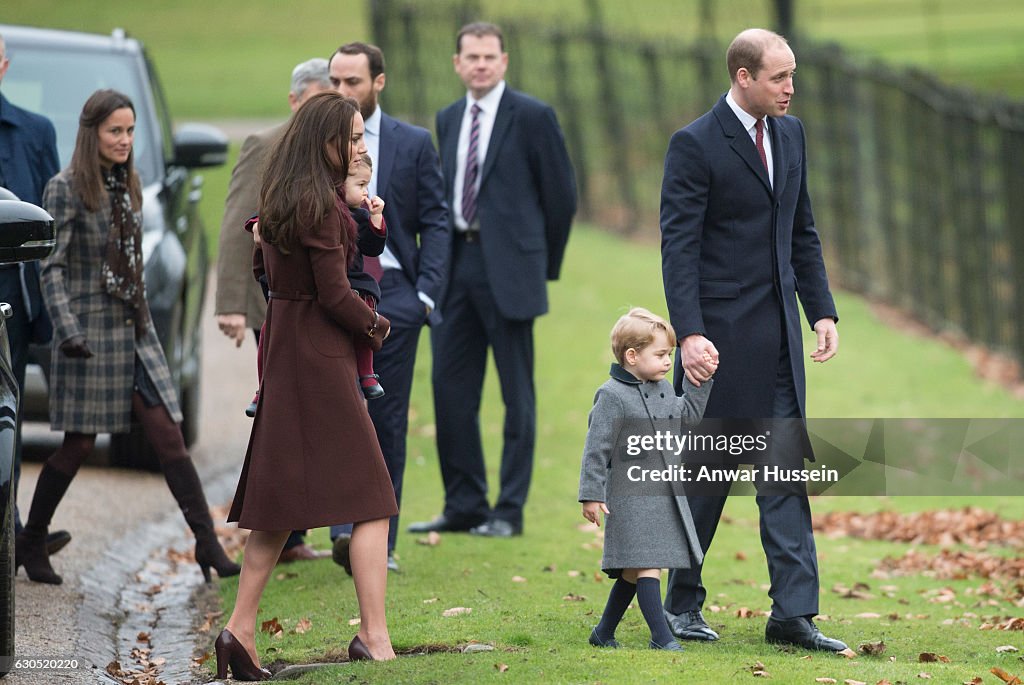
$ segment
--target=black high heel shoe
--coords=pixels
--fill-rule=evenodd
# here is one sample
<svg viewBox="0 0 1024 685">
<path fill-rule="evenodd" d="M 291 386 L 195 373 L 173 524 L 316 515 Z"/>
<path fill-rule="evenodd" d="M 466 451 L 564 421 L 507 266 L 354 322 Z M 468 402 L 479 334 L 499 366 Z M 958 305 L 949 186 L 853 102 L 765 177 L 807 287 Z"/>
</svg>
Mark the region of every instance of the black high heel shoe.
<svg viewBox="0 0 1024 685">
<path fill-rule="evenodd" d="M 361 640 L 357 634 L 348 645 L 348 652 L 349 660 L 352 661 L 365 660 L 374 661 L 373 657 L 369 650 Z"/>
<path fill-rule="evenodd" d="M 217 678 L 226 679 L 229 665 L 234 680 L 243 681 L 258 681 L 269 680 L 273 675 L 266 669 L 257 667 L 242 644 L 237 640 L 229 630 L 225 628 L 218 637 L 215 643 L 215 649 L 217 664 Z"/>
</svg>

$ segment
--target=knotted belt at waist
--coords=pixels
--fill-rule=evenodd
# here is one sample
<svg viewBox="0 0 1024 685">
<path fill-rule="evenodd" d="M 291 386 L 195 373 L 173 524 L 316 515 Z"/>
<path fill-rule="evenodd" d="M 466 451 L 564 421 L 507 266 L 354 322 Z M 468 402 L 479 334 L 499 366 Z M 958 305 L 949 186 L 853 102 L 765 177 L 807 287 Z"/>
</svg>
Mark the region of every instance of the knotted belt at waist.
<svg viewBox="0 0 1024 685">
<path fill-rule="evenodd" d="M 269 298 L 298 301 L 310 301 L 315 299 L 315 295 L 301 292 L 275 291 L 269 291 Z"/>
</svg>

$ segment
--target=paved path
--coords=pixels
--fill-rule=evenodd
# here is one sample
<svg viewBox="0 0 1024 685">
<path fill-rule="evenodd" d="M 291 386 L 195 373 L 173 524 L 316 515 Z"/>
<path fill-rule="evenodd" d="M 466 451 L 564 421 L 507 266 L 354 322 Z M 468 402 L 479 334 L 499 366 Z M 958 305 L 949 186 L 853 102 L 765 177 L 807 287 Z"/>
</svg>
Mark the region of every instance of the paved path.
<svg viewBox="0 0 1024 685">
<path fill-rule="evenodd" d="M 52 586 L 29 582 L 22 570 L 16 578 L 16 652 L 18 657 L 76 658 L 89 665 L 74 671 L 13 671 L 4 682 L 14 685 L 113 682 L 101 672 L 115 658 L 125 667 L 137 667 L 130 650 L 137 647 L 152 649 L 150 659 L 167 658 L 162 678 L 168 683 L 188 682 L 188 663 L 182 664 L 181 654 L 192 654 L 193 593 L 204 586 L 196 565 L 176 564 L 176 556 L 167 549 L 188 550 L 193 542 L 161 475 L 87 466 L 80 471 L 56 515 L 53 526 L 71 531 L 74 541 L 53 559 L 54 569 L 64 577 L 64 585 Z M 213 506 L 229 502 L 247 443 L 251 422 L 242 412 L 255 387 L 255 346 L 251 338 L 238 350 L 218 331 L 211 310 L 214 288 L 211 277 L 204 316 L 201 438 L 191 450 Z M 43 424 L 32 424 L 25 435 L 31 451 L 46 453 L 60 442 Z M 25 463 L 18 500 L 22 511 L 27 513 L 39 468 L 37 463 Z"/>
</svg>

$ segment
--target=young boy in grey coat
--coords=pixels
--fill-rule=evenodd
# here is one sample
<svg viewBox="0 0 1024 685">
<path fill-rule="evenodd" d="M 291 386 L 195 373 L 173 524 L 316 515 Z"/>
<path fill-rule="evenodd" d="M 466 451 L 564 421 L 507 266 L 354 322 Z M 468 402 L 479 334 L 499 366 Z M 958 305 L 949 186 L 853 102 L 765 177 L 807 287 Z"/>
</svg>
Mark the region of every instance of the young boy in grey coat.
<svg viewBox="0 0 1024 685">
<path fill-rule="evenodd" d="M 626 449 L 640 435 L 651 435 L 667 421 L 678 422 L 678 428 L 701 421 L 713 380 L 696 387 L 686 380 L 683 397 L 677 397 L 665 377 L 672 365 L 672 354 L 676 346 L 676 336 L 669 322 L 645 309 L 635 307 L 617 321 L 611 333 L 612 350 L 618 363 L 611 365 L 610 378 L 597 391 L 590 416 L 581 469 L 579 496 L 584 518 L 600 526 L 600 513 L 604 513 L 606 526 L 602 568 L 615 581 L 600 622 L 593 630 L 588 641 L 593 646 L 619 648 L 614 631 L 635 595 L 651 633 L 649 648 L 682 652 L 682 647 L 674 640 L 662 610 L 660 580 L 661 568 L 688 568 L 692 562 L 700 563 L 703 557 L 685 495 L 675 493 L 670 483 L 644 482 L 625 488 L 622 468 L 639 475 L 640 469 L 658 472 L 679 464 L 680 458 L 670 450 L 645 452 Z"/>
</svg>

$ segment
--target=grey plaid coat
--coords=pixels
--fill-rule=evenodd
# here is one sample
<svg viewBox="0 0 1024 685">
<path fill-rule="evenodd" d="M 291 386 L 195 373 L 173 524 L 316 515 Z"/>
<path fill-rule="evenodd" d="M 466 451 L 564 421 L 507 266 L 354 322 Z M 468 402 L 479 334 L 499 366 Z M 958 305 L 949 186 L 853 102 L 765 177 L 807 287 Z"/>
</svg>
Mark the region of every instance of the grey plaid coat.
<svg viewBox="0 0 1024 685">
<path fill-rule="evenodd" d="M 109 202 L 98 212 L 89 212 L 73 191 L 70 169 L 65 169 L 49 181 L 44 191 L 43 206 L 55 219 L 56 247 L 52 255 L 42 262 L 41 278 L 46 306 L 54 327 L 49 382 L 49 406 L 51 426 L 54 430 L 87 433 L 120 433 L 130 431 L 135 358 L 139 357 L 173 420 L 180 423 L 182 416 L 166 360 L 152 322 L 141 340 L 135 341 L 134 309 L 126 302 L 107 293 L 103 285 L 101 271 L 111 220 L 111 208 Z M 84 335 L 94 356 L 87 359 L 65 357 L 58 345 L 76 335 Z"/>
</svg>

